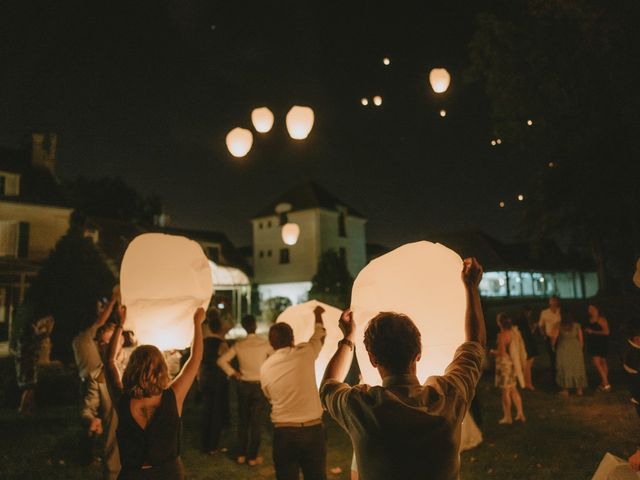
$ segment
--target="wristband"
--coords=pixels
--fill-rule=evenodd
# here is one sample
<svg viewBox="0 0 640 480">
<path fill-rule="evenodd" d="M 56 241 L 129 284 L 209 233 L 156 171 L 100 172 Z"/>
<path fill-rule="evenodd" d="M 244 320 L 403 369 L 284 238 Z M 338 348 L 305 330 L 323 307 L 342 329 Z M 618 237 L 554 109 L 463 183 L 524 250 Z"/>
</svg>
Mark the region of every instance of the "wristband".
<svg viewBox="0 0 640 480">
<path fill-rule="evenodd" d="M 344 338 L 338 342 L 338 345 L 345 345 L 349 347 L 352 352 L 354 349 L 354 343 L 350 340 L 346 338 Z"/>
</svg>

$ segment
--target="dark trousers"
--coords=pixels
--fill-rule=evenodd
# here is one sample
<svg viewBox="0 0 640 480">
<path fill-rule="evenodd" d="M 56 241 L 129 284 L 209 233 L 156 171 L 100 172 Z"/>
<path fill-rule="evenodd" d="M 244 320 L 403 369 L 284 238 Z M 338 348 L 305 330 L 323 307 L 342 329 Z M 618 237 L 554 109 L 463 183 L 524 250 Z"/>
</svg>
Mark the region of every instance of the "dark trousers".
<svg viewBox="0 0 640 480">
<path fill-rule="evenodd" d="M 238 381 L 238 413 L 239 415 L 237 456 L 246 456 L 249 460 L 253 460 L 257 457 L 261 439 L 262 414 L 266 400 L 264 396 L 259 382 L 252 382 Z"/>
<path fill-rule="evenodd" d="M 203 451 L 208 452 L 218 449 L 221 433 L 227 422 L 228 410 L 228 384 L 225 382 L 209 386 L 203 389 L 202 394 L 203 407 L 202 414 L 202 447 Z"/>
<path fill-rule="evenodd" d="M 305 427 L 274 427 L 273 458 L 277 480 L 298 480 L 301 469 L 305 480 L 326 480 L 326 446 L 324 428 L 320 425 Z"/>
<path fill-rule="evenodd" d="M 545 343 L 546 349 L 550 359 L 551 371 L 551 375 L 554 383 L 556 379 L 556 353 L 553 348 L 552 341 L 550 337 L 545 337 Z"/>
</svg>

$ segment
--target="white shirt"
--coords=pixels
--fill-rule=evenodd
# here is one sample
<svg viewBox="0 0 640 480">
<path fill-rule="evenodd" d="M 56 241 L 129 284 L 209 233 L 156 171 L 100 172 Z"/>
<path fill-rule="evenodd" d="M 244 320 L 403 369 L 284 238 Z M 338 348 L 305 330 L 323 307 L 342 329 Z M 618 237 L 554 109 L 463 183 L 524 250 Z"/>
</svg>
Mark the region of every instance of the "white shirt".
<svg viewBox="0 0 640 480">
<path fill-rule="evenodd" d="M 539 324 L 540 328 L 544 329 L 546 336 L 551 337 L 554 331 L 559 324 L 561 320 L 560 308 L 555 313 L 549 308 L 544 310 L 540 313 Z"/>
<path fill-rule="evenodd" d="M 254 333 L 250 333 L 246 338 L 237 341 L 227 352 L 220 356 L 217 362 L 218 366 L 229 376 L 234 374 L 235 370 L 230 363 L 233 358 L 237 356 L 238 358 L 240 373 L 243 381 L 260 381 L 260 369 L 265 360 L 273 353 L 273 349 L 267 339 L 258 336 Z"/>
<path fill-rule="evenodd" d="M 72 346 L 75 360 L 78 370 L 80 379 L 97 378 L 103 366 L 102 360 L 98 350 L 95 338 L 98 326 L 95 324 L 90 327 L 82 331 L 72 339 Z"/>
<path fill-rule="evenodd" d="M 322 341 L 326 335 L 326 331 L 322 324 L 316 323 L 314 333 L 308 342 L 276 350 L 263 364 L 260 371 L 260 379 L 263 392 L 272 405 L 271 417 L 272 423 L 303 423 L 322 418 L 323 412 L 316 383 L 315 372 L 315 361 L 322 347 Z"/>
</svg>

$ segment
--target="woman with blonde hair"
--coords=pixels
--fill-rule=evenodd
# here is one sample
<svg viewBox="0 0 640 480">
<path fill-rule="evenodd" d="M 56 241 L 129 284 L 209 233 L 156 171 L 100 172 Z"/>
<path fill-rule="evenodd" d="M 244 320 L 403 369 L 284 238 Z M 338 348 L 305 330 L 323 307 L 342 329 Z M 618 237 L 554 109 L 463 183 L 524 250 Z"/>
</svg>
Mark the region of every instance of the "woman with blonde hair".
<svg viewBox="0 0 640 480">
<path fill-rule="evenodd" d="M 203 354 L 202 322 L 206 315 L 201 307 L 194 313 L 194 335 L 189 358 L 176 378 L 171 382 L 163 354 L 157 347 L 150 345 L 141 345 L 132 352 L 125 370 L 121 378 L 116 363 L 116 356 L 126 315 L 126 307 L 120 306 L 120 320 L 117 324 L 109 345 L 106 373 L 110 391 L 118 414 L 117 438 L 122 468 L 118 479 L 123 480 L 184 480 L 184 470 L 180 456 L 181 416 L 184 401 L 197 373 Z"/>
<path fill-rule="evenodd" d="M 495 385 L 501 389 L 503 416 L 499 421 L 500 424 L 512 424 L 513 420 L 511 409 L 513 403 L 516 408 L 516 421 L 526 422 L 523 410 L 522 399 L 517 388 L 517 383 L 524 387 L 524 376 L 522 366 L 526 361 L 526 354 L 522 338 L 517 327 L 513 326 L 511 318 L 501 312 L 497 317 L 497 323 L 499 330 L 497 341 L 497 348 L 490 351 L 496 358 Z"/>
</svg>

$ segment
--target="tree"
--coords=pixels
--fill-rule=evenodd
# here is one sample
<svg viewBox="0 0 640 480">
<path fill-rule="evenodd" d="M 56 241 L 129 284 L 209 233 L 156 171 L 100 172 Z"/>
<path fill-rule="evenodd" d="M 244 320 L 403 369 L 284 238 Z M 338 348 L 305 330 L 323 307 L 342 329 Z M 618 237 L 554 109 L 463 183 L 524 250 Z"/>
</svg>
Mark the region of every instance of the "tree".
<svg viewBox="0 0 640 480">
<path fill-rule="evenodd" d="M 81 330 L 89 326 L 96 318 L 96 301 L 103 297 L 109 297 L 116 280 L 90 239 L 84 237 L 80 229 L 73 228 L 59 240 L 55 248 L 48 257 L 26 293 L 24 302 L 20 307 L 16 316 L 16 332 L 29 327 L 34 321 L 47 315 L 54 315 L 55 323 L 51 338 L 53 343 L 52 356 L 63 361 L 73 360 L 71 345 L 71 340 Z"/>
<path fill-rule="evenodd" d="M 332 248 L 321 254 L 319 259 L 317 271 L 312 280 L 312 286 L 309 292 L 309 297 L 330 304 L 339 308 L 345 308 L 349 305 L 353 280 L 347 268 L 345 261 Z"/>
<path fill-rule="evenodd" d="M 514 161 L 533 162 L 539 166 L 539 172 L 531 181 L 523 225 L 523 234 L 538 239 L 553 237 L 567 240 L 575 247 L 590 253 L 596 263 L 601 289 L 617 289 L 627 284 L 635 258 L 640 254 L 640 162 L 640 140 L 636 133 L 640 118 L 640 96 L 637 87 L 640 78 L 636 66 L 640 51 L 635 31 L 640 20 L 640 4 L 633 0 L 623 0 L 615 3 L 590 0 L 519 0 L 505 3 L 499 12 L 480 14 L 470 49 L 471 61 L 470 78 L 483 82 L 492 108 L 493 127 L 497 135 L 509 139 L 507 148 Z M 533 119 L 535 128 L 528 128 L 528 119 Z"/>
</svg>

